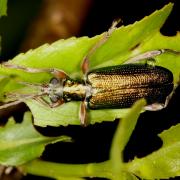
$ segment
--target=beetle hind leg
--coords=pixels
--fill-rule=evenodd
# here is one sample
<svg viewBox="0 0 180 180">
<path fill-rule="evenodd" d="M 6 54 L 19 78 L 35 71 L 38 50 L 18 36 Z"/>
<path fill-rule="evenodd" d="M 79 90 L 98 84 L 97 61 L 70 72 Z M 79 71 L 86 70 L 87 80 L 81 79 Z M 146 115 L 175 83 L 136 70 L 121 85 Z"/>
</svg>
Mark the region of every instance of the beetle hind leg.
<svg viewBox="0 0 180 180">
<path fill-rule="evenodd" d="M 153 104 L 145 106 L 144 109 L 144 110 L 151 111 L 157 111 L 165 108 L 165 104 L 161 103 L 153 103 Z"/>
<path fill-rule="evenodd" d="M 156 111 L 161 110 L 167 107 L 175 91 L 176 87 L 175 87 L 171 93 L 167 96 L 164 103 L 155 103 L 148 105 L 144 107 L 144 110 L 151 111 Z"/>
</svg>

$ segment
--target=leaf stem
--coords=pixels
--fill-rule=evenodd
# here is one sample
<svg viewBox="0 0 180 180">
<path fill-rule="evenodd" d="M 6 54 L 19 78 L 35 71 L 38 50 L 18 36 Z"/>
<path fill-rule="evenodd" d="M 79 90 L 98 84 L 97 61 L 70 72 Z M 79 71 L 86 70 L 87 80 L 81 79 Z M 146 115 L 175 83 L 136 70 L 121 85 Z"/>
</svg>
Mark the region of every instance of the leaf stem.
<svg viewBox="0 0 180 180">
<path fill-rule="evenodd" d="M 123 151 L 126 145 L 129 140 L 132 133 L 134 129 L 141 111 L 143 110 L 141 109 L 145 106 L 146 102 L 144 99 L 140 99 L 142 100 L 137 101 L 130 110 L 130 111 L 127 115 L 127 116 L 122 119 L 121 120 L 118 126 L 113 139 L 110 152 L 110 159 L 112 164 L 113 170 L 114 173 L 117 174 L 119 173 L 120 169 L 122 169 L 123 161 Z"/>
<path fill-rule="evenodd" d="M 35 160 L 18 167 L 25 173 L 31 174 L 35 175 L 48 177 L 57 179 L 61 177 L 67 178 L 67 179 L 71 177 L 75 178 L 88 177 L 98 177 L 107 178 L 111 179 L 112 177 L 111 164 L 107 161 L 100 163 L 79 164 L 68 164 L 49 162 L 41 160 Z"/>
</svg>

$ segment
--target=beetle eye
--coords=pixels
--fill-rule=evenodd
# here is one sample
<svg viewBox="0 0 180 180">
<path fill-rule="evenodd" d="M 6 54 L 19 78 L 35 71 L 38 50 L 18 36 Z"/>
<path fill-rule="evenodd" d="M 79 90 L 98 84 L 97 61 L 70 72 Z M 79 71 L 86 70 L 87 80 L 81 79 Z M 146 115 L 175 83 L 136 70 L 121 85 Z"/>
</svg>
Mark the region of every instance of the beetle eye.
<svg viewBox="0 0 180 180">
<path fill-rule="evenodd" d="M 55 84 L 59 84 L 59 79 L 55 78 L 53 78 L 50 80 L 50 84 L 57 85 Z"/>
<path fill-rule="evenodd" d="M 54 95 L 50 97 L 51 102 L 54 103 L 56 103 L 59 99 L 60 101 L 60 97 L 58 95 Z"/>
</svg>

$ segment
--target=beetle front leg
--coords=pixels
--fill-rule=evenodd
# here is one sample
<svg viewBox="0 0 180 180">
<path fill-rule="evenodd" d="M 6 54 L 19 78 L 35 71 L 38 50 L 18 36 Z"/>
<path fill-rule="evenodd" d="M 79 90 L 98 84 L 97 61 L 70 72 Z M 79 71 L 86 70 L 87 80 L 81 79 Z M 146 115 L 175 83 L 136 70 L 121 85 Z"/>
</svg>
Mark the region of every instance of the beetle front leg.
<svg viewBox="0 0 180 180">
<path fill-rule="evenodd" d="M 113 22 L 111 26 L 108 31 L 104 33 L 101 39 L 93 46 L 85 57 L 84 57 L 81 68 L 84 75 L 85 74 L 89 71 L 89 60 L 92 55 L 93 55 L 96 50 L 97 49 L 103 45 L 109 38 L 116 28 L 117 25 L 119 24 L 120 20 L 121 19 L 114 21 Z"/>
<path fill-rule="evenodd" d="M 129 64 L 138 62 L 142 60 L 149 59 L 151 60 L 152 59 L 155 57 L 165 53 L 170 53 L 178 55 L 180 55 L 180 51 L 177 51 L 169 49 L 158 49 L 160 50 L 156 50 L 148 51 L 144 53 L 138 55 L 129 59 L 122 64 Z"/>
<path fill-rule="evenodd" d="M 56 77 L 56 78 L 61 79 L 65 79 L 69 76 L 63 71 L 58 69 L 52 68 L 34 68 L 22 66 L 13 64 L 5 63 L 4 63 L 1 65 L 7 68 L 14 69 L 16 69 L 21 70 L 26 72 L 33 73 L 49 73 Z"/>
<path fill-rule="evenodd" d="M 42 97 L 34 97 L 33 99 L 39 102 L 45 106 L 50 108 L 54 108 L 59 106 L 63 104 L 65 102 L 63 101 L 65 100 L 61 99 L 54 103 L 51 103 L 47 101 Z"/>
</svg>

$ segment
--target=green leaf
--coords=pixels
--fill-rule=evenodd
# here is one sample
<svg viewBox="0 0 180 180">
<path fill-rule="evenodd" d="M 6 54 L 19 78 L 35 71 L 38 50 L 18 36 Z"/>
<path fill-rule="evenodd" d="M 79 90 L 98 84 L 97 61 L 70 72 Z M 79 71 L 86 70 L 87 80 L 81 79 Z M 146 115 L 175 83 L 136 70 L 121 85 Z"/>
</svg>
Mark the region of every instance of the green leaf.
<svg viewBox="0 0 180 180">
<path fill-rule="evenodd" d="M 5 127 L 1 127 L 0 130 L 0 164 L 7 165 L 16 166 L 27 162 L 36 158 L 40 156 L 44 150 L 45 146 L 45 145 L 61 141 L 69 141 L 70 139 L 71 138 L 65 136 L 55 137 L 46 137 L 38 133 L 34 128 L 32 124 L 32 120 L 31 113 L 27 112 L 29 113 L 25 113 L 24 119 L 22 123 L 20 124 L 15 124 L 15 122 L 11 118 L 8 122 Z"/>
<path fill-rule="evenodd" d="M 1 86 L 0 91 L 0 101 L 3 101 L 5 92 L 4 91 L 5 88 L 8 83 L 9 83 L 10 79 L 9 77 L 1 77 L 0 80 L 0 88 Z"/>
<path fill-rule="evenodd" d="M 121 64 L 129 58 L 150 50 L 166 48 L 169 49 L 180 50 L 180 35 L 178 34 L 173 37 L 167 37 L 163 36 L 159 33 L 159 29 L 161 28 L 172 9 L 172 3 L 170 3 L 160 10 L 155 12 L 142 20 L 126 27 L 122 26 L 114 31 L 105 44 L 98 48 L 90 58 L 91 69 L 104 66 L 117 65 Z M 60 40 L 50 45 L 46 44 L 34 50 L 31 50 L 24 54 L 20 54 L 11 61 L 9 63 L 30 67 L 43 68 L 58 68 L 63 70 L 73 78 L 83 78 L 80 66 L 81 68 L 82 59 L 94 45 L 102 38 L 103 34 L 90 38 L 86 37 L 78 38 L 72 38 L 65 40 Z M 48 126 L 46 125 L 54 126 L 74 124 L 75 125 L 80 124 L 78 115 L 79 109 L 79 102 L 73 102 L 67 103 L 59 107 L 51 109 L 33 100 L 31 100 L 26 102 L 33 114 L 34 118 L 34 123 L 39 126 Z M 88 112 L 90 124 L 98 122 L 114 120 L 116 118 L 121 118 L 125 116 L 130 109 L 108 109 L 104 110 L 91 110 Z M 14 74 L 21 81 L 45 83 L 48 83 L 51 76 L 46 73 L 41 73 L 35 74 L 19 71 L 21 70 L 9 69 L 2 67 L 0 69 L 0 73 L 6 75 Z M 163 66 L 169 69 L 174 73 L 174 80 L 176 84 L 179 76 L 180 62 L 180 56 L 176 56 L 171 54 L 165 54 L 156 58 L 158 65 Z M 14 91 L 17 87 L 11 86 L 7 91 Z"/>
<path fill-rule="evenodd" d="M 7 0 L 0 0 L 0 17 L 6 15 L 7 15 Z"/>
<path fill-rule="evenodd" d="M 157 151 L 145 157 L 140 159 L 136 158 L 131 162 L 127 164 L 127 167 L 128 171 L 129 171 L 143 179 L 168 179 L 172 177 L 180 176 L 180 128 L 180 124 L 179 124 L 175 126 L 174 126 L 167 130 L 163 132 L 159 135 L 162 139 L 163 141 L 163 146 Z"/>
</svg>

